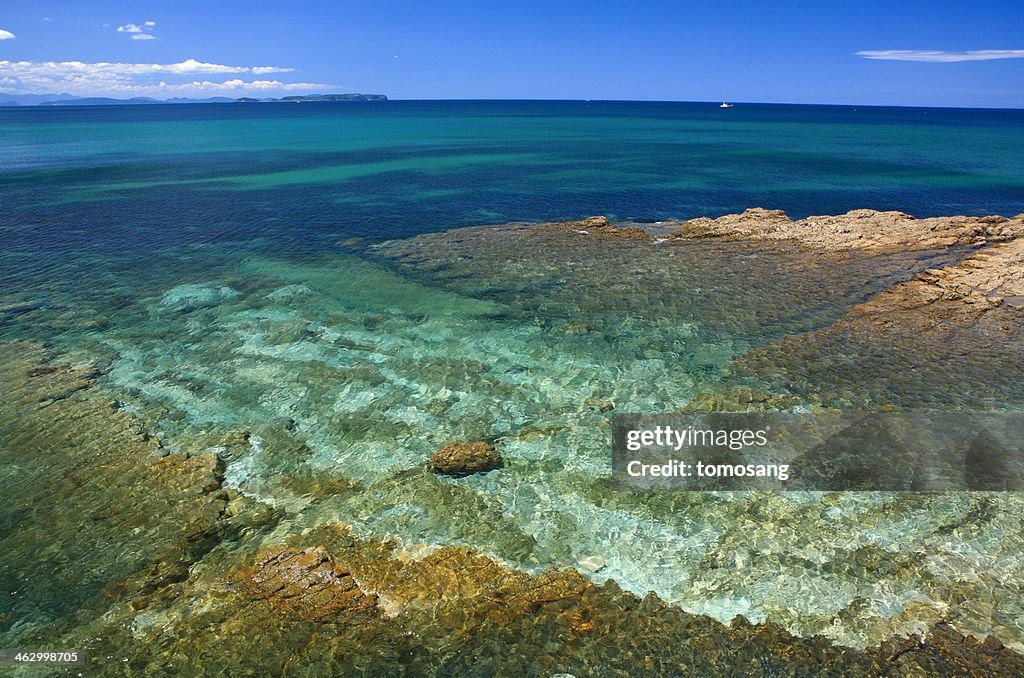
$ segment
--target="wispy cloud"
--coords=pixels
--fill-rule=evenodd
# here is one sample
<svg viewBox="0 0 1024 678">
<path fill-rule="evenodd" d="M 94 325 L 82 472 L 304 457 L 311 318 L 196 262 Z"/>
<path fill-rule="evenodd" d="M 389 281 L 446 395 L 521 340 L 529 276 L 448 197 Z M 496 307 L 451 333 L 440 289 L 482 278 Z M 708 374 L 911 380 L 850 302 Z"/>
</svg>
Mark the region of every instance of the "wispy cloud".
<svg viewBox="0 0 1024 678">
<path fill-rule="evenodd" d="M 142 63 L 0 61 L 0 91 L 13 94 L 65 92 L 83 96 L 139 96 L 184 95 L 217 92 L 322 91 L 333 87 L 324 83 L 284 82 L 274 79 L 243 80 L 245 74 L 258 76 L 276 73 L 288 73 L 295 69 L 275 66 L 237 66 L 203 62 L 192 58 L 178 63 L 166 64 Z M 242 76 L 224 80 L 216 77 Z"/>
<path fill-rule="evenodd" d="M 1024 58 L 1024 50 L 978 50 L 959 52 L 932 50 L 867 50 L 856 52 L 857 56 L 869 59 L 942 63 Z"/>
<path fill-rule="evenodd" d="M 290 68 L 285 68 L 272 66 L 260 67 L 262 66 L 251 67 L 251 72 L 256 75 L 262 75 L 274 73 L 281 73 L 292 72 L 296 69 Z"/>
<path fill-rule="evenodd" d="M 14 39 L 16 36 L 12 33 L 6 30 L 0 29 L 0 40 L 5 40 Z"/>
<path fill-rule="evenodd" d="M 155 21 L 148 20 L 140 24 L 132 23 L 128 23 L 117 27 L 117 32 L 130 34 L 131 40 L 153 40 L 158 39 L 152 33 L 156 25 Z"/>
</svg>

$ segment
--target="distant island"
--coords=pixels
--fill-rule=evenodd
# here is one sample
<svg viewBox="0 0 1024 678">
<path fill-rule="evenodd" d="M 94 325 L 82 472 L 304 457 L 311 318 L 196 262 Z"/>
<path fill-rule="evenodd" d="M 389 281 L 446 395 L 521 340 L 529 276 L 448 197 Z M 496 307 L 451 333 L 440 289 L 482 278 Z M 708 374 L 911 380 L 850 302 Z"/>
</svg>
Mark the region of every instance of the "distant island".
<svg viewBox="0 0 1024 678">
<path fill-rule="evenodd" d="M 120 105 L 175 104 L 215 103 L 296 103 L 319 102 L 379 102 L 388 100 L 387 95 L 375 94 L 347 93 L 349 94 L 330 94 L 296 95 L 277 98 L 259 98 L 245 97 L 239 98 L 215 97 L 200 99 L 178 97 L 166 99 L 158 99 L 147 97 L 138 97 L 127 99 L 122 99 L 103 97 L 77 97 L 65 94 L 56 95 L 8 95 L 0 94 L 0 106 L 49 106 Z"/>
</svg>

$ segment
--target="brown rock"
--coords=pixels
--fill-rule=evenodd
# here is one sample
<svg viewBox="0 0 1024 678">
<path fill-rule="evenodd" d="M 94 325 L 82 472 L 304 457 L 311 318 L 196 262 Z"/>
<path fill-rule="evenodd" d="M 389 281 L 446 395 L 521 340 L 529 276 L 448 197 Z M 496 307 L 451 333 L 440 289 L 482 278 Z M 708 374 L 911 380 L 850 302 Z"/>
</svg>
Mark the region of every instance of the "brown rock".
<svg viewBox="0 0 1024 678">
<path fill-rule="evenodd" d="M 868 209 L 853 210 L 843 215 L 813 216 L 793 222 L 780 210 L 753 208 L 739 214 L 732 214 L 713 219 L 702 217 L 682 223 L 677 238 L 716 238 L 732 240 L 789 241 L 811 248 L 830 251 L 858 250 L 933 249 L 957 245 L 974 246 L 1007 241 L 1024 235 L 1024 219 L 1019 215 L 1010 220 L 1000 216 L 955 216 L 918 219 L 908 214 L 896 211 L 881 212 Z"/>
<path fill-rule="evenodd" d="M 482 441 L 469 442 L 461 441 L 452 441 L 435 453 L 431 460 L 431 467 L 435 472 L 447 475 L 459 476 L 488 471 L 502 467 L 503 459 L 494 446 Z"/>
<path fill-rule="evenodd" d="M 282 547 L 271 548 L 258 553 L 254 565 L 241 569 L 237 578 L 246 587 L 249 594 L 257 598 L 268 600 L 275 611 L 288 617 L 319 622 L 336 621 L 353 611 L 375 606 L 375 599 L 365 594 L 357 585 L 348 570 L 337 565 L 324 548 L 319 546 L 305 549 Z"/>
<path fill-rule="evenodd" d="M 636 240 L 652 240 L 653 238 L 641 228 L 633 227 L 613 227 L 606 216 L 592 216 L 583 220 L 566 222 L 556 222 L 544 225 L 546 226 L 563 229 L 570 229 L 584 235 Z"/>
<path fill-rule="evenodd" d="M 850 317 L 872 318 L 882 322 L 894 312 L 914 310 L 923 322 L 944 320 L 949 313 L 948 305 L 939 302 L 958 302 L 959 316 L 973 317 L 1002 305 L 1017 310 L 1015 300 L 1024 299 L 1024 238 L 986 247 L 956 265 L 925 271 L 912 280 L 888 289 L 851 310 Z"/>
<path fill-rule="evenodd" d="M 987 246 L 957 264 L 926 270 L 909 281 L 889 287 L 852 308 L 832 325 L 804 333 L 790 335 L 738 357 L 733 366 L 737 374 L 758 378 L 768 376 L 779 390 L 791 392 L 814 404 L 845 409 L 850 407 L 899 409 L 924 406 L 991 407 L 991 403 L 1018 400 L 1017 386 L 1024 377 L 1024 366 L 1019 359 L 1024 342 L 1024 237 Z"/>
</svg>

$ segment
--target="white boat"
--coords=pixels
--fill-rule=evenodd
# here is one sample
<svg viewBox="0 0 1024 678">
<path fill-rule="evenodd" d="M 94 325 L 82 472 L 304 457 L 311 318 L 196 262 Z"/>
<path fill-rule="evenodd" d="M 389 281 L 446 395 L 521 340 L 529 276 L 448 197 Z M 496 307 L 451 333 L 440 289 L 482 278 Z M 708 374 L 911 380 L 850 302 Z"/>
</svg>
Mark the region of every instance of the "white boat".
<svg viewBox="0 0 1024 678">
<path fill-rule="evenodd" d="M 733 107 L 733 105 L 729 103 L 725 102 L 723 102 L 720 106 L 720 108 L 729 108 Z"/>
</svg>

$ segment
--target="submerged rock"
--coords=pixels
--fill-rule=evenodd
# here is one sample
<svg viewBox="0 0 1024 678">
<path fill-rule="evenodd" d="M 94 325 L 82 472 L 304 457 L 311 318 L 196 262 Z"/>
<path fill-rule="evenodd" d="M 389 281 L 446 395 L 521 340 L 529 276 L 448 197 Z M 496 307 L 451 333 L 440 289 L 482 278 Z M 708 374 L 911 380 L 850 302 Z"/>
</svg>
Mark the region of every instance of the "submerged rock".
<svg viewBox="0 0 1024 678">
<path fill-rule="evenodd" d="M 41 309 L 44 305 L 40 302 L 34 301 L 26 301 L 7 304 L 0 304 L 0 316 L 14 316 Z"/>
<path fill-rule="evenodd" d="M 493 445 L 482 441 L 467 442 L 463 441 L 452 441 L 436 452 L 431 459 L 431 467 L 435 472 L 447 475 L 460 476 L 489 471 L 503 466 L 503 460 L 500 454 Z"/>
<path fill-rule="evenodd" d="M 0 387 L 6 396 L 0 412 L 0 468 L 17 470 L 17 483 L 10 482 L 12 474 L 0 479 L 0 581 L 18 582 L 18 598 L 5 596 L 5 612 L 21 632 L 35 632 L 39 625 L 101 615 L 110 596 L 147 595 L 187 576 L 189 569 L 222 539 L 232 537 L 260 522 L 273 522 L 275 515 L 248 511 L 247 500 L 222 489 L 225 462 L 214 452 L 174 454 L 162 446 L 132 413 L 98 391 L 97 370 L 58 363 L 48 351 L 32 343 L 0 343 Z M 0 612 L 0 638 L 7 631 Z"/>
<path fill-rule="evenodd" d="M 801 404 L 800 400 L 793 395 L 769 393 L 762 390 L 739 386 L 724 388 L 719 386 L 718 390 L 710 390 L 701 392 L 682 409 L 686 411 L 707 412 L 757 412 L 784 411 Z"/>
<path fill-rule="evenodd" d="M 420 557 L 409 557 L 383 541 L 354 539 L 342 526 L 326 525 L 254 554 L 233 554 L 227 561 L 212 560 L 147 607 L 116 612 L 134 620 L 135 632 L 115 614 L 73 633 L 92 636 L 90 657 L 124 656 L 134 672 L 144 675 L 159 669 L 176 674 L 275 675 L 453 675 L 551 676 L 804 675 L 1021 675 L 1024 658 L 993 638 L 982 641 L 959 633 L 942 623 L 924 629 L 921 636 L 893 639 L 866 649 L 836 647 L 823 637 L 797 638 L 772 623 L 752 624 L 739 617 L 729 626 L 668 604 L 651 594 L 641 599 L 610 581 L 598 587 L 573 570 L 548 569 L 533 575 L 514 570 L 468 548 L 447 546 Z M 138 619 L 160 619 L 160 625 L 139 629 Z"/>
<path fill-rule="evenodd" d="M 348 570 L 336 564 L 323 547 L 301 549 L 282 547 L 274 547 L 259 553 L 253 565 L 241 569 L 237 576 L 249 594 L 257 598 L 267 599 L 274 610 L 286 616 L 315 621 L 335 621 L 353 611 L 375 606 L 375 597 L 366 595 L 358 586 Z"/>
<path fill-rule="evenodd" d="M 773 623 L 726 625 L 667 603 L 652 594 L 639 599 L 610 580 L 599 587 L 571 569 L 523 573 L 468 547 L 410 549 L 392 541 L 354 538 L 346 528 L 329 523 L 301 530 L 279 520 L 274 510 L 219 486 L 225 469 L 217 454 L 170 454 L 155 462 L 147 454 L 160 446 L 130 413 L 86 388 L 41 407 L 42 395 L 63 391 L 82 376 L 56 364 L 38 346 L 0 343 L 0 379 L 9 407 L 0 418 L 0 462 L 19 472 L 0 495 L 0 516 L 17 528 L 0 531 L 0 580 L 12 583 L 0 623 L 0 640 L 8 647 L 28 640 L 42 647 L 74 647 L 86 650 L 88 675 L 538 675 L 665 676 L 688 675 L 1024 675 L 1024 658 L 994 638 L 978 640 L 941 623 L 923 626 L 919 637 L 898 637 L 861 649 L 838 647 L 821 636 L 797 637 Z M 863 549 L 853 566 L 874 572 L 891 566 L 880 549 Z M 737 546 L 749 544 L 753 529 L 735 531 Z M 467 444 L 487 457 L 498 453 L 479 442 Z M 963 600 L 986 602 L 990 591 Z M 208 439 L 185 447 L 204 449 Z"/>
<path fill-rule="evenodd" d="M 161 303 L 168 308 L 183 313 L 198 309 L 216 306 L 239 296 L 239 292 L 230 287 L 222 285 L 206 285 L 189 283 L 176 286 L 163 294 L 161 298 Z"/>
</svg>

